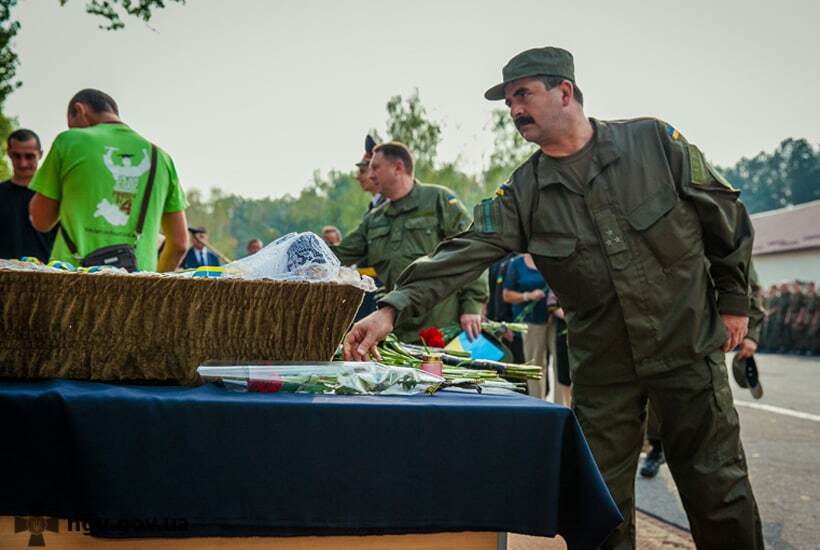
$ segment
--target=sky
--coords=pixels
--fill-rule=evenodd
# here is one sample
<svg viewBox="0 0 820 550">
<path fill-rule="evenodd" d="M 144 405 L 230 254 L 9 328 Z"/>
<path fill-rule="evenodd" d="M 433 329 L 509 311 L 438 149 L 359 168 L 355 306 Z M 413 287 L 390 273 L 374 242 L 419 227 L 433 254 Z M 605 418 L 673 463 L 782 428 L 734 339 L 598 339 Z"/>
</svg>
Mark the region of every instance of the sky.
<svg viewBox="0 0 820 550">
<path fill-rule="evenodd" d="M 387 100 L 398 93 L 407 98 L 416 88 L 430 117 L 442 125 L 441 160 L 457 160 L 464 172 L 480 173 L 491 151 L 490 114 L 504 103 L 485 101 L 482 92 L 501 80 L 501 68 L 516 52 L 547 45 L 564 47 L 575 55 L 576 79 L 584 93 L 586 115 L 602 119 L 654 116 L 670 122 L 720 167 L 774 148 L 786 137 L 803 138 L 820 144 L 820 62 L 819 1 L 585 1 L 519 0 L 515 2 L 420 0 L 399 4 L 349 0 L 189 0 L 185 6 L 170 3 L 147 24 L 126 17 L 126 29 L 114 32 L 99 30 L 100 19 L 84 13 L 85 0 L 70 0 L 62 9 L 56 0 L 21 1 L 12 14 L 23 25 L 15 41 L 20 60 L 18 75 L 23 84 L 6 102 L 6 113 L 40 134 L 46 149 L 65 125 L 66 102 L 80 88 L 95 87 L 116 98 L 124 121 L 172 155 L 184 188 L 206 190 L 214 187 L 247 197 L 295 195 L 313 180 L 314 171 L 349 170 L 361 158 L 365 133 L 372 127 L 384 133 Z"/>
</svg>

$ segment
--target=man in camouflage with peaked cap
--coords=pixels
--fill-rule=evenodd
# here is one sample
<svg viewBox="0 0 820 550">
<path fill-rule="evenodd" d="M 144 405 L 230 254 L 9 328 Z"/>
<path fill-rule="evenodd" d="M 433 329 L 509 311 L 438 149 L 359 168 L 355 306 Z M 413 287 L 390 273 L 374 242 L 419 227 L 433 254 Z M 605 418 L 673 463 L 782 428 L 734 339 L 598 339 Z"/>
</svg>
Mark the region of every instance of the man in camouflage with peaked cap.
<svg viewBox="0 0 820 550">
<path fill-rule="evenodd" d="M 647 398 L 657 405 L 664 448 L 699 548 L 763 548 L 761 524 L 750 484 L 723 353 L 739 345 L 748 329 L 749 275 L 753 227 L 737 192 L 673 126 L 651 118 L 607 122 L 585 117 L 570 52 L 557 48 L 540 48 L 519 53 L 503 69 L 503 82 L 485 93 L 487 100 L 505 99 L 520 134 L 540 147 L 491 198 L 477 205 L 472 228 L 442 243 L 431 257 L 415 262 L 402 273 L 396 289 L 383 298 L 378 311 L 354 325 L 343 343 L 347 359 L 364 359 L 396 321 L 428 309 L 509 251 L 529 252 L 566 311 L 573 383 L 573 406 L 599 466 L 625 519 L 602 548 L 635 548 L 634 486 Z"/>
</svg>

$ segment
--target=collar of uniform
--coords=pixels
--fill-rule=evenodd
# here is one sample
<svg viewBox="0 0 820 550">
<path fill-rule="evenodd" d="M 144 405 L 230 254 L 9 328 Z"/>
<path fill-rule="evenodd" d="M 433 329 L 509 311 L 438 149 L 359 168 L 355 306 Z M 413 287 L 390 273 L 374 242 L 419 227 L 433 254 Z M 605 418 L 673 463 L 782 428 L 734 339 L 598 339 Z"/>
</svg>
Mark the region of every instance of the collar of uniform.
<svg viewBox="0 0 820 550">
<path fill-rule="evenodd" d="M 594 118 L 589 119 L 595 130 L 594 138 L 597 142 L 593 145 L 592 158 L 589 174 L 586 183 L 590 182 L 608 166 L 620 158 L 618 151 L 611 134 L 611 130 L 607 124 Z M 539 189 L 554 184 L 561 184 L 569 190 L 578 193 L 577 185 L 573 185 L 560 170 L 557 162 L 551 162 L 549 158 L 542 153 L 538 155 L 536 170 Z"/>
<path fill-rule="evenodd" d="M 416 209 L 418 206 L 419 182 L 414 179 L 413 186 L 409 194 L 397 201 L 391 201 L 385 213 L 389 216 L 397 216 L 403 213 Z"/>
</svg>

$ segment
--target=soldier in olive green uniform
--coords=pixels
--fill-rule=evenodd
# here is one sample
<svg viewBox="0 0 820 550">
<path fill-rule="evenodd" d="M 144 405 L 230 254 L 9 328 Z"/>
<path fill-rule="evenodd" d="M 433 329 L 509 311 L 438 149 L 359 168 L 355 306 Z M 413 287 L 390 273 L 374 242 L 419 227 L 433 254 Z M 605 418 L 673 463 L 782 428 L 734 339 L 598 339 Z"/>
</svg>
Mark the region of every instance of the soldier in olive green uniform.
<svg viewBox="0 0 820 550">
<path fill-rule="evenodd" d="M 360 226 L 339 245 L 331 248 L 342 263 L 351 263 L 364 258 L 367 264 L 374 267 L 379 278 L 388 290 L 393 290 L 402 271 L 413 261 L 432 252 L 442 240 L 466 230 L 472 222 L 470 215 L 451 190 L 441 186 L 420 183 L 412 179 L 412 171 L 408 174 L 411 188 L 408 193 L 397 200 L 389 200 L 368 212 Z M 490 298 L 485 274 L 478 273 L 454 294 L 437 302 L 435 306 L 418 314 L 404 317 L 394 330 L 399 339 L 406 342 L 419 342 L 419 330 L 430 326 L 441 327 L 461 323 L 465 330 L 464 315 L 480 321 L 481 308 Z M 382 185 L 382 193 L 389 199 L 391 190 Z M 374 148 L 374 153 L 384 152 L 385 143 Z"/>
<path fill-rule="evenodd" d="M 754 351 L 756 351 L 761 341 L 766 311 L 766 299 L 760 286 L 759 279 L 753 262 L 751 262 L 749 271 L 750 291 L 749 322 L 749 328 L 745 339 L 751 339 L 757 344 Z"/>
<path fill-rule="evenodd" d="M 815 345 L 816 334 L 811 325 L 817 311 L 817 294 L 814 282 L 810 282 L 806 291 L 806 304 L 803 322 L 804 326 L 801 337 L 802 344 L 801 351 L 807 354 L 813 353 L 813 349 Z"/>
<path fill-rule="evenodd" d="M 810 342 L 809 351 L 815 355 L 820 355 L 820 308 L 817 303 L 818 301 L 817 291 L 815 289 L 813 299 L 814 299 L 815 307 L 809 325 L 808 337 Z"/>
<path fill-rule="evenodd" d="M 505 98 L 521 135 L 542 148 L 515 171 L 510 181 L 476 208 L 472 229 L 440 244 L 433 256 L 408 266 L 395 289 L 381 301 L 381 309 L 353 326 L 344 343 L 346 357 L 361 360 L 397 319 L 419 314 L 480 273 L 486 266 L 511 251 L 529 252 L 566 311 L 574 397 L 573 406 L 598 464 L 625 520 L 606 542 L 605 548 L 634 548 L 634 482 L 640 450 L 647 399 L 652 400 L 660 420 L 663 446 L 699 548 L 763 548 L 761 525 L 749 480 L 723 354 L 740 343 L 748 325 L 748 268 L 751 257 L 753 228 L 737 192 L 708 164 L 697 147 L 686 142 L 676 129 L 653 118 L 610 122 L 586 119 L 578 97 L 571 54 L 553 47 L 519 53 L 504 69 L 504 82 L 484 94 L 489 99 Z"/>
<path fill-rule="evenodd" d="M 780 286 L 779 292 L 774 301 L 773 310 L 771 314 L 771 349 L 774 353 L 786 351 L 786 340 L 787 338 L 785 321 L 789 304 L 791 300 L 791 291 L 789 285 L 785 283 Z"/>
<path fill-rule="evenodd" d="M 798 319 L 801 311 L 804 305 L 805 298 L 802 292 L 801 286 L 798 282 L 794 282 L 786 311 L 784 322 L 784 343 L 785 351 L 789 353 L 794 352 L 797 348 L 799 336 L 799 330 Z"/>
<path fill-rule="evenodd" d="M 760 347 L 767 351 L 772 351 L 773 347 L 772 343 L 774 320 L 774 310 L 778 293 L 776 285 L 771 285 L 763 300 L 764 316 L 760 341 Z"/>
<path fill-rule="evenodd" d="M 810 351 L 811 345 L 809 338 L 809 327 L 816 307 L 815 300 L 815 293 L 813 283 L 807 283 L 801 286 L 801 297 L 800 308 L 792 324 L 793 342 L 791 351 L 801 354 Z"/>
</svg>

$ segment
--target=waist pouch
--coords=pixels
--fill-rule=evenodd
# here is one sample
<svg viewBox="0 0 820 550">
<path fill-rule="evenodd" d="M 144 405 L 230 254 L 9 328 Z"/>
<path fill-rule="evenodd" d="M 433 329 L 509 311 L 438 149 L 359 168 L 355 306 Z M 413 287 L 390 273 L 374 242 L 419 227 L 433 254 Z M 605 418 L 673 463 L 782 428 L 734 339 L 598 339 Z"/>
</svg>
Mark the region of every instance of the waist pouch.
<svg viewBox="0 0 820 550">
<path fill-rule="evenodd" d="M 136 252 L 134 246 L 126 244 L 118 244 L 104 247 L 95 250 L 86 256 L 82 261 L 82 266 L 86 267 L 101 266 L 108 266 L 122 268 L 130 272 L 137 271 L 137 263 Z"/>
</svg>

